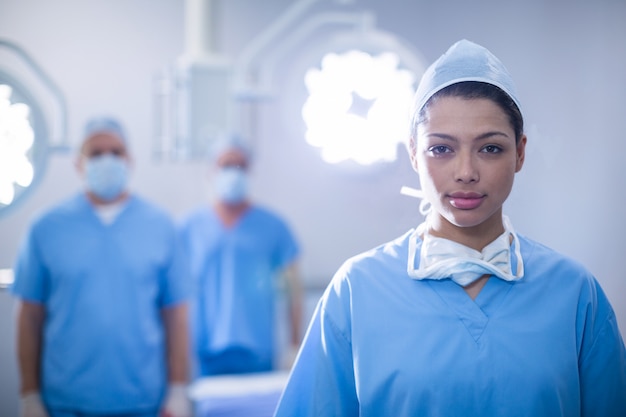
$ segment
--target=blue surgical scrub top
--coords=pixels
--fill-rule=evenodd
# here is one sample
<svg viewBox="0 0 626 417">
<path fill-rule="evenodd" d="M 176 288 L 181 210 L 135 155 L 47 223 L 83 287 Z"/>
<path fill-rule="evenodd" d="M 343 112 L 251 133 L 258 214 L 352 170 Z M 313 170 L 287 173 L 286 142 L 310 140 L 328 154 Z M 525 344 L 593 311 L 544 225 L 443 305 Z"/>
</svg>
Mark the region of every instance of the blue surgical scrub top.
<svg viewBox="0 0 626 417">
<path fill-rule="evenodd" d="M 276 417 L 309 416 L 417 416 L 544 417 L 601 416 L 626 417 L 626 353 L 613 310 L 596 280 L 579 264 L 542 245 L 520 236 L 521 249 L 525 270 L 523 279 L 511 283 L 492 276 L 474 301 L 460 286 L 450 280 L 413 280 L 407 274 L 409 232 L 396 240 L 347 261 L 335 275 L 318 305 L 276 413 Z"/>
<path fill-rule="evenodd" d="M 181 224 L 181 233 L 190 261 L 196 296 L 192 308 L 192 331 L 195 350 L 200 360 L 224 357 L 220 356 L 234 349 L 246 352 L 246 358 L 257 367 L 254 371 L 271 369 L 275 353 L 275 297 L 277 289 L 277 273 L 296 259 L 299 254 L 299 246 L 288 226 L 279 216 L 262 207 L 253 206 L 231 227 L 225 226 L 212 208 L 202 207 L 191 213 Z"/>
<path fill-rule="evenodd" d="M 44 400 L 49 407 L 91 413 L 107 413 L 153 411 L 158 409 L 166 384 L 166 355 L 160 309 L 178 304 L 189 297 L 191 289 L 188 269 L 174 224 L 166 213 L 138 197 L 131 197 L 112 224 L 107 225 L 100 220 L 84 194 L 79 194 L 42 215 L 33 223 L 19 254 L 15 267 L 15 280 L 12 291 L 17 297 L 32 302 L 45 304 L 46 313 L 43 332 L 41 387 Z"/>
</svg>

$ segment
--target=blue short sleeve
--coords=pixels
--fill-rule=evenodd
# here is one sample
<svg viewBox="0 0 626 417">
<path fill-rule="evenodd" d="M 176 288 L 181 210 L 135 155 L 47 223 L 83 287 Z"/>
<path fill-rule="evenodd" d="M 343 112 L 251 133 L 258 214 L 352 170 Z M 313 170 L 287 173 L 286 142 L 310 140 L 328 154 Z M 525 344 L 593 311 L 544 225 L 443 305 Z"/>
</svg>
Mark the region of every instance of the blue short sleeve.
<svg viewBox="0 0 626 417">
<path fill-rule="evenodd" d="M 359 416 L 359 404 L 356 393 L 351 342 L 349 328 L 350 324 L 345 300 L 349 299 L 349 284 L 337 278 L 328 288 L 317 306 L 289 380 L 281 399 L 275 417 L 300 416 Z M 338 294 L 345 298 L 341 299 Z"/>
<path fill-rule="evenodd" d="M 192 290 L 192 284 L 189 265 L 186 252 L 183 247 L 181 237 L 174 228 L 172 228 L 170 241 L 171 245 L 169 258 L 163 270 L 162 285 L 162 293 L 161 302 L 164 308 L 187 300 L 191 296 Z"/>
<path fill-rule="evenodd" d="M 47 269 L 43 261 L 42 256 L 39 250 L 38 230 L 39 228 L 38 223 L 34 223 L 28 232 L 21 246 L 14 268 L 15 279 L 10 291 L 17 297 L 33 302 L 44 303 L 47 297 L 49 284 L 47 278 Z"/>
<path fill-rule="evenodd" d="M 294 235 L 286 223 L 282 220 L 278 220 L 276 229 L 277 239 L 278 243 L 276 247 L 275 260 L 277 267 L 281 268 L 286 266 L 293 262 L 298 257 L 300 253 L 299 245 Z"/>
<path fill-rule="evenodd" d="M 583 416 L 606 416 L 611 417 L 626 416 L 626 351 L 620 334 L 615 315 L 604 293 L 595 280 L 591 289 L 591 301 L 585 310 L 584 323 L 585 324 L 580 356 L 580 375 L 581 397 Z"/>
</svg>

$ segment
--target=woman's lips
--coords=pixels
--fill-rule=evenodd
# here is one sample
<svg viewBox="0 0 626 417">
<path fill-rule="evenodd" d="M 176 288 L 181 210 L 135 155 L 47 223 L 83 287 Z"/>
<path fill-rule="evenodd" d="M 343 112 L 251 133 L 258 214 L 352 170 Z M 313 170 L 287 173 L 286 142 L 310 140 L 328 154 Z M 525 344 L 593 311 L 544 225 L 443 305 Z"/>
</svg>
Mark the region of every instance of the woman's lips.
<svg viewBox="0 0 626 417">
<path fill-rule="evenodd" d="M 457 192 L 449 195 L 449 200 L 451 205 L 456 208 L 464 210 L 468 210 L 477 208 L 482 202 L 485 196 L 481 194 L 475 193 Z"/>
</svg>

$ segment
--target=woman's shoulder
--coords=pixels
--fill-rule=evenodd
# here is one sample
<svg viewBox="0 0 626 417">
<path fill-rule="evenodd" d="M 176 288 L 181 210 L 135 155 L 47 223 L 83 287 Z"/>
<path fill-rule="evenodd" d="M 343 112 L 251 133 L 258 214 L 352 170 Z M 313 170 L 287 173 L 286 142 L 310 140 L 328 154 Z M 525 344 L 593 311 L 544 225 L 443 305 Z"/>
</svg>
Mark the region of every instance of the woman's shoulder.
<svg viewBox="0 0 626 417">
<path fill-rule="evenodd" d="M 547 245 L 522 235 L 518 235 L 522 257 L 524 264 L 525 275 L 530 278 L 548 277 L 553 280 L 566 280 L 570 283 L 575 282 L 591 284 L 595 279 L 593 275 L 590 271 L 583 263 L 576 259 Z"/>
<path fill-rule="evenodd" d="M 401 277 L 407 277 L 408 243 L 413 231 L 412 229 L 397 238 L 362 252 L 351 257 L 344 261 L 335 275 L 335 280 L 340 280 L 344 279 L 353 280 L 375 279 L 378 280 L 383 279 L 387 280 L 392 278 Z"/>
<path fill-rule="evenodd" d="M 528 262 L 533 263 L 540 261 L 545 264 L 561 264 L 563 263 L 569 265 L 573 268 L 580 268 L 585 269 L 582 263 L 574 258 L 554 248 L 523 235 L 518 234 L 523 258 Z"/>
</svg>

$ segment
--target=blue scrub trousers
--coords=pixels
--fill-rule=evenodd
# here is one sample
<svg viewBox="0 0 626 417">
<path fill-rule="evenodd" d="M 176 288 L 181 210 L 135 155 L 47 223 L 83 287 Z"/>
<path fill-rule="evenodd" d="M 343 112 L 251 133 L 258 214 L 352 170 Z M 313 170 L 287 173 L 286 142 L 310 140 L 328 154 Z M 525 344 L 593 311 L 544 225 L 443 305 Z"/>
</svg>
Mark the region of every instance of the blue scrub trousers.
<svg viewBox="0 0 626 417">
<path fill-rule="evenodd" d="M 50 417 L 158 417 L 159 415 L 158 411 L 154 412 L 129 413 L 111 414 L 96 414 L 77 412 L 62 410 L 47 409 Z"/>
<path fill-rule="evenodd" d="M 272 361 L 263 359 L 246 349 L 240 348 L 232 348 L 214 355 L 200 355 L 199 360 L 199 364 L 201 375 L 206 376 L 229 374 L 237 374 L 263 372 L 268 372 L 272 370 Z"/>
</svg>

